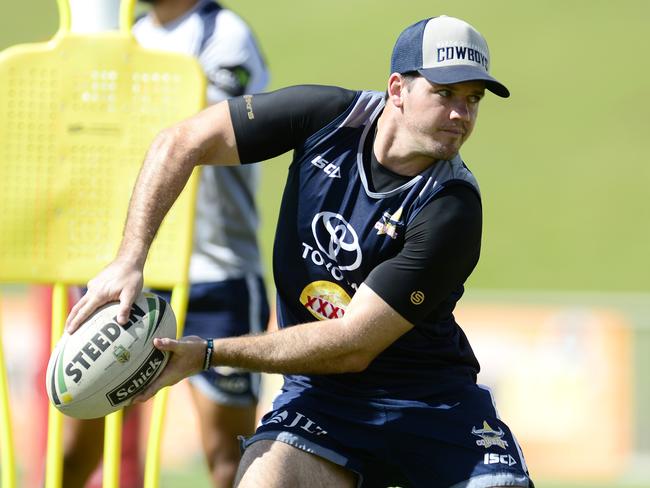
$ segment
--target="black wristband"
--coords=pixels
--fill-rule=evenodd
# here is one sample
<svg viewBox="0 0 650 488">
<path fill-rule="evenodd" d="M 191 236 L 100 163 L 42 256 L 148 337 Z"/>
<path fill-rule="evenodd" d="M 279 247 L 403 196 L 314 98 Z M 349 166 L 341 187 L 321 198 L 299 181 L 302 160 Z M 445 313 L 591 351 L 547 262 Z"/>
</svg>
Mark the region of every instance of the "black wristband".
<svg viewBox="0 0 650 488">
<path fill-rule="evenodd" d="M 207 343 L 205 355 L 203 365 L 203 371 L 206 371 L 210 369 L 211 365 L 211 359 L 213 352 L 214 348 L 213 339 L 209 338 L 211 339 L 207 339 Z"/>
</svg>

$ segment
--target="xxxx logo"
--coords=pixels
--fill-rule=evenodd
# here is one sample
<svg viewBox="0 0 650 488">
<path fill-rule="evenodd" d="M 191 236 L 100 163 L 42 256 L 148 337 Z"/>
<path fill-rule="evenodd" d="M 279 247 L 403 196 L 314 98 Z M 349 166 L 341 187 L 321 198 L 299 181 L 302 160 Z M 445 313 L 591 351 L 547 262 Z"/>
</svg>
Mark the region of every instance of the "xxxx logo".
<svg viewBox="0 0 650 488">
<path fill-rule="evenodd" d="M 345 312 L 343 308 L 335 305 L 326 299 L 314 296 L 307 296 L 305 306 L 307 308 L 313 313 L 315 312 L 317 316 L 323 317 L 329 319 L 341 318 Z"/>
<path fill-rule="evenodd" d="M 300 301 L 305 308 L 314 316 L 320 320 L 341 318 L 345 313 L 345 309 L 350 301 L 350 297 L 344 289 L 338 285 L 334 283 L 326 281 L 317 281 L 311 283 L 304 288 L 300 296 Z"/>
</svg>

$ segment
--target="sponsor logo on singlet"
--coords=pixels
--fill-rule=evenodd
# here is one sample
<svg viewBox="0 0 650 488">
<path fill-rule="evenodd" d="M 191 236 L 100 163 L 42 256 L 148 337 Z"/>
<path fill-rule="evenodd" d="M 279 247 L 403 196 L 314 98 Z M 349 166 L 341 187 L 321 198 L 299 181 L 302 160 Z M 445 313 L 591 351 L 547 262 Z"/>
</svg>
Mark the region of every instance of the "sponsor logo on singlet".
<svg viewBox="0 0 650 488">
<path fill-rule="evenodd" d="M 302 242 L 302 260 L 311 261 L 314 265 L 324 268 L 337 282 L 344 282 L 354 289 L 358 289 L 358 284 L 348 280 L 344 272 L 358 269 L 362 261 L 362 253 L 357 233 L 351 225 L 339 214 L 332 212 L 320 212 L 313 218 L 311 226 L 315 243 Z"/>
<path fill-rule="evenodd" d="M 340 167 L 337 166 L 324 159 L 322 156 L 318 155 L 311 162 L 312 165 L 320 169 L 330 178 L 341 178 Z"/>
<path fill-rule="evenodd" d="M 375 223 L 374 227 L 377 231 L 377 235 L 386 235 L 393 239 L 396 239 L 398 235 L 397 226 L 402 223 L 400 221 L 403 211 L 403 207 L 401 207 L 391 215 L 389 212 L 385 212 L 380 220 Z"/>
<path fill-rule="evenodd" d="M 345 310 L 351 299 L 345 290 L 337 284 L 327 281 L 316 281 L 307 285 L 303 290 L 300 296 L 300 302 L 311 314 L 319 320 L 334 319 L 340 318 L 344 316 Z"/>
<path fill-rule="evenodd" d="M 362 259 L 362 253 L 360 248 L 359 239 L 355 230 L 340 214 L 326 211 L 315 215 L 312 221 L 312 230 L 314 238 L 319 249 L 322 252 L 330 259 L 336 262 L 338 266 L 341 270 L 355 270 L 360 266 Z"/>
</svg>

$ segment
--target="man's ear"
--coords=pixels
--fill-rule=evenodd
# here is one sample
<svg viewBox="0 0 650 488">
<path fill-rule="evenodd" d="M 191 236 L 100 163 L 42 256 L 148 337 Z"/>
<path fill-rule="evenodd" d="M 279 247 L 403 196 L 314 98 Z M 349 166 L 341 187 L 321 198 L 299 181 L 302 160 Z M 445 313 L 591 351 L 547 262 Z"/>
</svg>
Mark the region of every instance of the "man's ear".
<svg viewBox="0 0 650 488">
<path fill-rule="evenodd" d="M 403 104 L 403 92 L 406 88 L 406 81 L 403 76 L 398 73 L 392 73 L 388 80 L 388 85 L 387 90 L 388 98 L 387 102 L 391 102 L 394 106 L 398 108 L 402 108 Z"/>
</svg>

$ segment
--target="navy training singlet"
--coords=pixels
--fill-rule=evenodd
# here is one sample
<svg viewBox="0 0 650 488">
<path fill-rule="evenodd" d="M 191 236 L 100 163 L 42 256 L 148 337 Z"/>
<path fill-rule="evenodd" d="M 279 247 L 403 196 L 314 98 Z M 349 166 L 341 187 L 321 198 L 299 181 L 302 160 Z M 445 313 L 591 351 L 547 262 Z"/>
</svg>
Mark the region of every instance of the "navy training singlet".
<svg viewBox="0 0 650 488">
<path fill-rule="evenodd" d="M 374 137 L 370 129 L 384 107 L 383 93 L 364 91 L 359 93 L 347 111 L 310 137 L 295 151 L 283 197 L 274 246 L 274 273 L 278 295 L 277 301 L 279 326 L 284 327 L 320 319 L 341 317 L 355 291 L 378 264 L 396 255 L 403 245 L 404 228 L 435 195 L 448 185 L 461 183 L 472 186 L 478 194 L 478 184 L 458 155 L 452 161 L 440 161 L 394 190 L 382 193 L 370 191 L 363 162 L 363 148 L 367 137 Z M 418 399 L 475 381 L 479 366 L 465 335 L 455 321 L 452 312 L 463 291 L 462 283 L 429 317 L 415 323 L 415 327 L 382 352 L 363 372 L 334 375 L 285 375 L 285 389 L 319 388 L 361 396 Z M 411 299 L 419 300 L 416 293 Z"/>
</svg>

